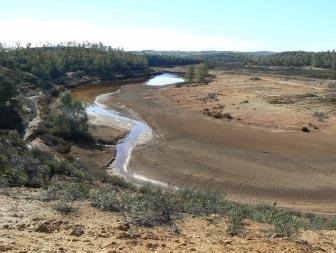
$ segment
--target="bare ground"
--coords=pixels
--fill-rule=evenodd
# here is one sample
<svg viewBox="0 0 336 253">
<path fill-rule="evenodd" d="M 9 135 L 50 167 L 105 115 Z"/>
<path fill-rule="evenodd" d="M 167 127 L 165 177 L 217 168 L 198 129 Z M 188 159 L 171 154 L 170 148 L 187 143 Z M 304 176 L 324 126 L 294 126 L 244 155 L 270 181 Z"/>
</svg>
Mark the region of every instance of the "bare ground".
<svg viewBox="0 0 336 253">
<path fill-rule="evenodd" d="M 172 226 L 163 226 L 151 228 L 127 228 L 125 219 L 122 214 L 105 212 L 93 208 L 86 202 L 77 202 L 73 204 L 78 208 L 78 212 L 68 215 L 61 215 L 53 209 L 55 202 L 43 202 L 39 200 L 39 190 L 15 189 L 6 189 L 1 192 L 0 197 L 1 206 L 0 211 L 0 252 L 295 252 L 336 252 L 335 231 L 301 231 L 300 235 L 294 242 L 284 238 L 272 238 L 271 226 L 257 223 L 246 220 L 242 234 L 238 236 L 230 236 L 226 231 L 228 226 L 227 219 L 215 216 L 203 217 L 194 217 L 188 216 L 178 221 Z"/>
</svg>

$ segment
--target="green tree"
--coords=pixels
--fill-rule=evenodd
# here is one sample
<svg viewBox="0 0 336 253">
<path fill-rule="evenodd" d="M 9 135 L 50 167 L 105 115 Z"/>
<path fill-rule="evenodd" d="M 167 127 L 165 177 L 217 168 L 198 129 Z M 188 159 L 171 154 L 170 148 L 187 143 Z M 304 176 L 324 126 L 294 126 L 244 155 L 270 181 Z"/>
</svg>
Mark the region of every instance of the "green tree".
<svg viewBox="0 0 336 253">
<path fill-rule="evenodd" d="M 58 135 L 68 138 L 75 138 L 88 136 L 88 128 L 89 130 L 88 121 L 88 117 L 84 105 L 79 101 L 73 99 L 69 91 L 64 91 L 60 96 L 59 102 L 58 109 L 54 122 L 55 126 L 55 130 Z"/>
<path fill-rule="evenodd" d="M 10 101 L 11 98 L 15 96 L 16 92 L 16 89 L 14 84 L 6 79 L 0 77 L 0 108 L 2 108 L 8 105 L 9 105 Z"/>
<path fill-rule="evenodd" d="M 208 76 L 208 69 L 206 65 L 204 64 L 199 64 L 196 66 L 195 73 L 195 78 L 196 82 L 204 82 L 206 77 Z"/>
<path fill-rule="evenodd" d="M 194 79 L 194 67 L 192 66 L 188 66 L 186 69 L 185 78 L 188 82 L 192 82 Z"/>
</svg>

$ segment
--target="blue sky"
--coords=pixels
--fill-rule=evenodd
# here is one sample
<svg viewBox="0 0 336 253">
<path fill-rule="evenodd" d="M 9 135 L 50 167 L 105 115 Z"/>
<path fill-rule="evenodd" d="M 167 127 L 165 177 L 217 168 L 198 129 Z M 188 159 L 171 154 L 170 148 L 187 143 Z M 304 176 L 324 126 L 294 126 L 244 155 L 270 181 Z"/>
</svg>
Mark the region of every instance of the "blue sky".
<svg viewBox="0 0 336 253">
<path fill-rule="evenodd" d="M 11 43 L 17 41 L 38 43 L 47 41 L 56 42 L 73 40 L 80 41 L 101 41 L 105 44 L 122 47 L 128 50 L 152 49 L 163 50 L 223 50 L 246 51 L 269 50 L 274 51 L 297 50 L 301 49 L 311 51 L 332 50 L 336 48 L 336 34 L 334 30 L 336 23 L 336 1 L 330 0 L 267 0 L 209 0 L 205 1 L 195 0 L 112 0 L 78 1 L 65 0 L 49 1 L 36 0 L 24 1 L 13 0 L 2 2 L 0 12 L 0 41 Z"/>
</svg>

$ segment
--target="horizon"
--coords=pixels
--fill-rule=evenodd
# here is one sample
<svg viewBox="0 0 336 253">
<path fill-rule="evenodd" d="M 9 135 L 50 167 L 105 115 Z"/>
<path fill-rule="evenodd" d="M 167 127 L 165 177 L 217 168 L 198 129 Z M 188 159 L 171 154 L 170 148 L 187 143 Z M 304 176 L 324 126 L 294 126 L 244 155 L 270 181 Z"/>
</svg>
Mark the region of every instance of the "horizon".
<svg viewBox="0 0 336 253">
<path fill-rule="evenodd" d="M 0 23 L 1 42 L 12 45 L 18 42 L 25 44 L 29 42 L 36 46 L 48 42 L 55 44 L 67 41 L 75 41 L 81 43 L 86 41 L 99 42 L 109 46 L 122 48 L 127 51 L 153 50 L 158 51 L 214 51 L 253 52 L 268 51 L 273 52 L 296 51 L 333 51 L 336 47 L 336 35 L 330 32 L 330 24 L 336 23 L 336 17 L 332 14 L 336 7 L 336 2 L 328 0 L 321 2 L 300 0 L 293 2 L 286 0 L 280 3 L 258 0 L 251 2 L 243 0 L 233 2 L 225 1 L 212 1 L 213 4 L 206 4 L 202 1 L 186 1 L 181 3 L 176 0 L 161 2 L 157 2 L 150 0 L 126 0 L 90 2 L 81 3 L 77 0 L 69 2 L 61 0 L 54 4 L 47 1 L 35 0 L 27 2 L 16 0 L 2 4 Z"/>
</svg>

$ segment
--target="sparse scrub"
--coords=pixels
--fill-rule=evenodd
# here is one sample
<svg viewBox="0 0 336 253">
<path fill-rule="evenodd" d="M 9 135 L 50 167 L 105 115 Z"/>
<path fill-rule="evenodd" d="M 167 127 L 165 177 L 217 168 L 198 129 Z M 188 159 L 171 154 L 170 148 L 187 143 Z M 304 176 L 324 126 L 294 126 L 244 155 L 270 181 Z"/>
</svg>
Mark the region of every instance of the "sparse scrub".
<svg viewBox="0 0 336 253">
<path fill-rule="evenodd" d="M 227 203 L 227 201 L 224 194 L 219 191 L 208 189 L 202 190 L 194 188 L 188 188 L 184 189 L 180 189 L 177 193 L 183 201 L 182 202 L 182 211 L 193 214 L 202 215 L 206 215 L 218 213 L 222 213 Z"/>
<path fill-rule="evenodd" d="M 299 218 L 285 211 L 281 211 L 274 213 L 272 216 L 272 223 L 274 226 L 274 231 L 281 236 L 285 236 L 291 239 L 292 239 L 298 234 L 299 230 L 304 225 L 300 224 L 302 223 Z"/>
<path fill-rule="evenodd" d="M 336 216 L 329 218 L 317 216 L 313 214 L 307 215 L 307 213 L 304 217 L 305 221 L 304 226 L 305 229 L 318 230 L 336 230 Z"/>
<path fill-rule="evenodd" d="M 216 100 L 218 95 L 217 93 L 208 93 L 208 94 L 205 98 L 208 100 Z"/>
<path fill-rule="evenodd" d="M 328 118 L 327 114 L 325 112 L 321 111 L 315 111 L 313 114 L 313 116 L 319 118 L 320 121 L 322 121 L 327 118 Z"/>
<path fill-rule="evenodd" d="M 38 137 L 47 145 L 55 149 L 58 153 L 63 154 L 69 153 L 71 147 L 70 143 L 65 141 L 61 138 L 58 137 L 58 138 L 48 133 L 46 133 Z"/>
<path fill-rule="evenodd" d="M 328 84 L 328 88 L 332 91 L 336 92 L 336 82 Z"/>
<path fill-rule="evenodd" d="M 45 201 L 56 200 L 70 201 L 79 200 L 83 200 L 87 198 L 88 198 L 90 189 L 88 185 L 86 183 L 76 182 L 60 181 L 56 180 L 53 182 L 42 192 L 41 199 Z"/>
<path fill-rule="evenodd" d="M 175 191 L 170 189 L 164 191 L 160 188 L 151 185 L 147 185 L 140 190 L 140 194 L 137 195 L 135 199 L 135 205 L 133 209 L 137 214 L 135 221 L 138 224 L 146 226 L 151 226 L 168 223 L 171 223 L 172 220 L 177 214 L 180 209 L 181 203 L 179 198 Z"/>
<path fill-rule="evenodd" d="M 77 212 L 78 210 L 78 209 L 74 207 L 70 204 L 65 201 L 60 201 L 56 203 L 54 207 L 54 210 L 64 215 L 66 215 Z"/>
<path fill-rule="evenodd" d="M 227 231 L 230 235 L 236 235 L 240 233 L 242 229 L 243 225 L 243 221 L 246 217 L 246 210 L 240 205 L 233 205 L 227 210 L 226 214 L 228 218 L 229 224 Z"/>
<path fill-rule="evenodd" d="M 120 189 L 134 189 L 134 185 L 133 185 L 125 180 L 125 179 L 119 176 L 113 175 L 111 175 L 106 179 L 108 183 Z"/>
<path fill-rule="evenodd" d="M 93 190 L 90 193 L 90 197 L 91 205 L 105 211 L 116 212 L 121 212 L 123 209 L 122 204 L 119 197 L 117 193 L 113 187 L 106 187 L 106 186 L 101 188 Z"/>
<path fill-rule="evenodd" d="M 164 189 L 148 184 L 138 188 L 118 176 L 109 177 L 105 172 L 100 172 L 83 168 L 67 161 L 59 160 L 48 154 L 35 149 L 29 150 L 16 133 L 5 131 L 0 134 L 1 141 L 0 146 L 1 150 L 0 161 L 0 181 L 2 186 L 32 186 L 37 187 L 44 186 L 41 196 L 42 201 L 59 200 L 54 209 L 64 214 L 72 212 L 71 201 L 90 199 L 92 206 L 108 211 L 123 212 L 135 225 L 152 226 L 163 224 L 171 224 L 175 219 L 183 217 L 183 214 L 202 215 L 217 214 L 228 218 L 229 222 L 228 233 L 235 234 L 241 232 L 244 218 L 274 225 L 275 233 L 293 239 L 300 229 L 336 229 L 336 218 L 331 219 L 314 216 L 303 216 L 268 205 L 248 205 L 240 204 L 227 200 L 220 190 L 191 188 L 187 189 Z"/>
<path fill-rule="evenodd" d="M 221 111 L 216 110 L 214 111 L 207 110 L 203 112 L 205 113 L 203 114 L 207 114 L 205 115 L 218 119 L 225 119 L 232 120 L 233 118 L 233 117 L 230 113 L 226 113 Z"/>
<path fill-rule="evenodd" d="M 259 77 L 251 77 L 250 80 L 254 81 L 258 81 L 263 80 Z"/>
</svg>

